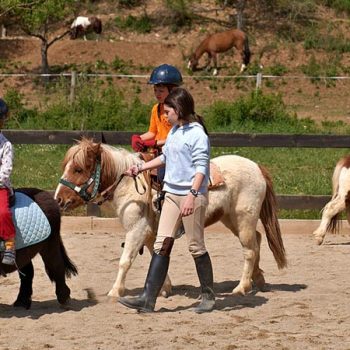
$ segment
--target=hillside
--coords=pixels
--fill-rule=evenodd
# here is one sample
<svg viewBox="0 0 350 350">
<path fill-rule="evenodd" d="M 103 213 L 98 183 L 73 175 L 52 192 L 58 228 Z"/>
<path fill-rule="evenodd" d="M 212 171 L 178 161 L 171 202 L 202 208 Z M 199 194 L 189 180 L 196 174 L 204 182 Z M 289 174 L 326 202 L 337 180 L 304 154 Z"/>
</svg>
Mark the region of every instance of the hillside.
<svg viewBox="0 0 350 350">
<path fill-rule="evenodd" d="M 175 33 L 169 24 L 172 14 L 162 5 L 163 1 L 152 0 L 144 1 L 143 5 L 130 8 L 118 8 L 110 2 L 95 1 L 79 15 L 97 15 L 103 20 L 104 29 L 99 41 L 95 41 L 95 36 L 90 36 L 87 42 L 81 39 L 71 40 L 67 37 L 53 45 L 49 51 L 49 63 L 54 72 L 70 72 L 73 68 L 80 72 L 148 75 L 154 66 L 164 63 L 176 65 L 183 72 L 185 85 L 190 89 L 196 99 L 197 105 L 204 106 L 218 100 L 234 100 L 255 88 L 255 79 L 250 75 L 255 75 L 261 65 L 263 74 L 283 77 L 263 78 L 263 89 L 267 92 L 280 92 L 286 104 L 301 117 L 309 117 L 320 120 L 350 120 L 350 102 L 347 96 L 350 85 L 350 81 L 321 80 L 313 81 L 305 75 L 347 76 L 350 72 L 350 53 L 340 49 L 329 50 L 323 42 L 324 47 L 305 49 L 305 40 L 315 43 L 321 43 L 321 37 L 331 41 L 339 40 L 350 41 L 349 20 L 345 15 L 337 14 L 329 8 L 317 7 L 309 18 L 292 19 L 289 13 L 285 14 L 268 11 L 260 5 L 258 1 L 248 1 L 248 6 L 245 12 L 245 29 L 249 36 L 252 58 L 251 64 L 242 78 L 234 78 L 238 73 L 241 59 L 237 53 L 231 50 L 219 56 L 220 73 L 217 79 L 197 79 L 208 73 L 201 71 L 192 73 L 187 70 L 187 59 L 196 46 L 207 34 L 227 29 L 235 15 L 234 8 L 221 9 L 216 1 L 202 1 L 193 7 L 197 17 L 192 21 L 191 26 L 181 27 Z M 40 44 L 39 40 L 24 36 L 14 25 L 8 27 L 8 37 L 0 40 L 0 73 L 40 73 Z M 14 88 L 25 95 L 25 103 L 43 106 L 50 98 L 34 77 L 0 77 L 0 95 L 4 95 L 9 88 Z M 146 85 L 147 78 L 123 79 L 114 78 L 113 82 L 123 90 L 127 98 L 133 99 L 137 95 L 144 102 L 153 101 L 152 89 Z M 146 13 L 153 23 L 151 32 L 142 34 L 126 29 L 121 29 L 116 26 L 116 16 L 124 20 L 128 16 L 140 17 Z M 67 19 L 54 34 L 58 34 L 70 25 L 72 19 Z M 229 74 L 233 79 L 222 79 Z"/>
</svg>

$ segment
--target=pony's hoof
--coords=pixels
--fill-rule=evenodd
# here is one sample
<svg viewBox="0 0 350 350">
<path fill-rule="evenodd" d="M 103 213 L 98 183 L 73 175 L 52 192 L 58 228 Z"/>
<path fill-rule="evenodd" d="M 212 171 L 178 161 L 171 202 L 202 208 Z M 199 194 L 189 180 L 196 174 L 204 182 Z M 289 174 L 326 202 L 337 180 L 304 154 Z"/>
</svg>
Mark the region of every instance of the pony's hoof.
<svg viewBox="0 0 350 350">
<path fill-rule="evenodd" d="M 238 285 L 237 287 L 233 289 L 232 294 L 237 295 L 245 296 L 251 289 L 252 288 L 246 288 L 248 289 L 241 287 L 243 286 Z"/>
<path fill-rule="evenodd" d="M 118 298 L 124 296 L 124 289 L 123 291 L 119 291 L 112 289 L 108 292 L 107 296 L 111 298 Z"/>
<path fill-rule="evenodd" d="M 322 244 L 324 240 L 324 238 L 323 237 L 319 237 L 315 236 L 315 238 L 317 245 L 322 245 Z"/>
<path fill-rule="evenodd" d="M 23 308 L 27 310 L 31 308 L 31 304 L 32 302 L 31 298 L 24 300 L 18 299 L 14 302 L 13 306 L 17 308 Z"/>
<path fill-rule="evenodd" d="M 65 310 L 71 310 L 72 307 L 71 302 L 71 298 L 68 298 L 64 303 L 60 303 L 60 308 L 64 309 Z"/>
<path fill-rule="evenodd" d="M 313 233 L 314 239 L 315 239 L 317 244 L 320 245 L 322 244 L 324 240 L 324 236 L 320 235 L 316 232 Z"/>
<path fill-rule="evenodd" d="M 259 290 L 263 292 L 267 291 L 265 280 L 263 276 L 260 276 L 258 277 L 253 280 L 255 287 Z"/>
<path fill-rule="evenodd" d="M 169 289 L 165 289 L 161 290 L 160 295 L 165 298 L 168 298 L 171 294 L 171 288 Z"/>
</svg>

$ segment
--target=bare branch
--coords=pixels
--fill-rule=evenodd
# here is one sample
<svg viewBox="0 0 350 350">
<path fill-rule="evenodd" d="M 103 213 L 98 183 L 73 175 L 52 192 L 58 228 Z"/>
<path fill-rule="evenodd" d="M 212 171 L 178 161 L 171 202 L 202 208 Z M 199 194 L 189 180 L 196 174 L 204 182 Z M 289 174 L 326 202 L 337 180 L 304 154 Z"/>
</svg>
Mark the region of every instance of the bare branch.
<svg viewBox="0 0 350 350">
<path fill-rule="evenodd" d="M 60 35 L 56 37 L 51 41 L 48 43 L 48 47 L 49 47 L 55 42 L 61 39 L 65 36 L 70 32 L 70 29 L 66 31 Z"/>
</svg>

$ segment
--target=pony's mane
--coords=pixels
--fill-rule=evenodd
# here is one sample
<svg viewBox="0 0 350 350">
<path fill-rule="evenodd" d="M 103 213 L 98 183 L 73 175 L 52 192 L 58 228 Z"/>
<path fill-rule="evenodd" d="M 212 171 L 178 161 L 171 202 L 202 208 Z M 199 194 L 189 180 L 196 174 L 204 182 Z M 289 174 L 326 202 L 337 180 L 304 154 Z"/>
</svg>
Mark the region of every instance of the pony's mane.
<svg viewBox="0 0 350 350">
<path fill-rule="evenodd" d="M 86 169 L 89 158 L 89 152 L 95 152 L 98 150 L 101 157 L 101 172 L 102 176 L 101 180 L 103 185 L 107 186 L 113 183 L 118 178 L 132 165 L 140 161 L 137 155 L 122 148 L 118 148 L 105 144 L 94 143 L 92 139 L 82 138 L 77 144 L 68 149 L 62 164 L 64 170 L 69 161 L 73 161 L 74 165 L 83 169 Z"/>
</svg>

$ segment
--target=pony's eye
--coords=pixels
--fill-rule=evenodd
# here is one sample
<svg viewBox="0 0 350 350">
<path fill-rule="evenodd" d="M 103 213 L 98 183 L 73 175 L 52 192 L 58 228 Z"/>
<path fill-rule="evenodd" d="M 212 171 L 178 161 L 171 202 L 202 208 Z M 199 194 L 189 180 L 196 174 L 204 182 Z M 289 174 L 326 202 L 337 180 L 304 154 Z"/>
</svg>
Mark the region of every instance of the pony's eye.
<svg viewBox="0 0 350 350">
<path fill-rule="evenodd" d="M 75 173 L 79 173 L 79 174 L 83 172 L 83 169 L 79 168 L 75 168 L 74 171 Z"/>
</svg>

